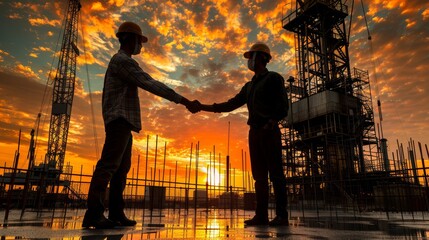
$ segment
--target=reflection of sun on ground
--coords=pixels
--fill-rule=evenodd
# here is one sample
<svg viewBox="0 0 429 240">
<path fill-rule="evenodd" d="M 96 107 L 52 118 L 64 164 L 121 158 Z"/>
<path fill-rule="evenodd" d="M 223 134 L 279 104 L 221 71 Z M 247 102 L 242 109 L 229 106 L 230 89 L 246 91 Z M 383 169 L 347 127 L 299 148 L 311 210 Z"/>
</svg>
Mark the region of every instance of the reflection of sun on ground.
<svg viewBox="0 0 429 240">
<path fill-rule="evenodd" d="M 214 238 L 219 237 L 220 233 L 221 226 L 217 218 L 213 218 L 215 219 L 209 219 L 208 223 L 207 224 L 207 228 L 209 231 L 206 235 L 205 237 L 208 237 L 210 239 Z M 225 229 L 224 227 L 223 229 Z"/>
<path fill-rule="evenodd" d="M 206 177 L 205 182 L 208 182 L 209 185 L 214 186 L 219 186 L 221 182 L 221 177 L 219 172 L 216 168 L 212 168 L 209 167 L 205 168 L 202 171 L 206 173 Z"/>
</svg>

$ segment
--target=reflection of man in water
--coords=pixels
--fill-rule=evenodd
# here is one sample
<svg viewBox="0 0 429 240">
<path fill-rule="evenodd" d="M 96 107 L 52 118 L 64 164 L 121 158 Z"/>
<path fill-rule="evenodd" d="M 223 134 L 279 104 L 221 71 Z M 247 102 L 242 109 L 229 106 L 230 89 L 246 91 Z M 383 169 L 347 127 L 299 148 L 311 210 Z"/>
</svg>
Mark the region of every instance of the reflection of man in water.
<svg viewBox="0 0 429 240">
<path fill-rule="evenodd" d="M 249 114 L 248 125 L 250 125 L 249 138 L 249 144 L 252 172 L 255 183 L 255 188 L 257 200 L 256 214 L 252 219 L 244 221 L 246 225 L 264 225 L 268 224 L 274 226 L 288 225 L 286 182 L 282 167 L 281 136 L 278 124 L 280 120 L 287 116 L 288 106 L 288 101 L 283 77 L 277 73 L 268 71 L 266 67 L 271 58 L 270 50 L 267 45 L 261 43 L 257 43 L 252 46 L 250 50 L 244 53 L 244 57 L 248 59 L 248 68 L 255 73 L 251 81 L 247 82 L 236 96 L 226 102 L 212 105 L 206 105 L 202 104 L 194 108 L 188 107 L 192 112 L 196 112 L 200 110 L 212 112 L 230 112 L 246 104 L 248 108 Z M 268 201 L 269 197 L 268 174 L 273 184 L 276 200 L 276 216 L 272 221 L 268 222 Z"/>
<path fill-rule="evenodd" d="M 98 228 L 112 228 L 116 226 L 136 226 L 136 221 L 128 219 L 124 213 L 124 205 L 123 192 L 125 188 L 127 174 L 131 165 L 132 136 L 131 131 L 139 132 L 141 128 L 140 110 L 138 92 L 138 87 L 171 101 L 185 105 L 189 108 L 192 103 L 162 83 L 154 79 L 140 68 L 137 62 L 130 57 L 141 52 L 142 44 L 148 40 L 143 34 L 139 26 L 131 22 L 126 22 L 120 25 L 117 36 L 121 45 L 119 51 L 112 57 L 105 76 L 102 103 L 102 109 L 106 135 L 101 158 L 98 162 L 92 177 L 87 200 L 88 207 L 83 220 L 82 226 L 87 228 L 91 227 Z M 105 209 L 104 202 L 106 190 L 110 181 L 109 202 L 109 215 L 107 220 L 103 214 Z"/>
</svg>

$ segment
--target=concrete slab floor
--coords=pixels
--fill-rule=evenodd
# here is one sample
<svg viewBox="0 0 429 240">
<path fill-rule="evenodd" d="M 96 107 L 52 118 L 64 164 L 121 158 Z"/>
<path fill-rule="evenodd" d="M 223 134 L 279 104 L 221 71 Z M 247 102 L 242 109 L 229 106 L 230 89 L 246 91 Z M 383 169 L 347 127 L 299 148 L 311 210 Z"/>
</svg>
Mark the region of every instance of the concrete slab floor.
<svg viewBox="0 0 429 240">
<path fill-rule="evenodd" d="M 0 239 L 59 239 L 63 240 L 94 239 L 124 240 L 145 239 L 259 239 L 263 238 L 294 239 L 426 239 L 429 234 L 429 212 L 411 213 L 391 213 L 387 214 L 382 212 L 363 213 L 322 211 L 290 211 L 290 225 L 286 227 L 271 227 L 267 226 L 255 227 L 245 227 L 243 221 L 253 216 L 253 211 L 231 210 L 221 210 L 191 209 L 187 212 L 183 210 L 164 209 L 163 211 L 136 210 L 130 209 L 126 212 L 129 217 L 134 219 L 139 223 L 134 227 L 127 227 L 104 230 L 85 229 L 81 228 L 84 210 L 69 210 L 66 214 L 57 210 L 53 219 L 53 212 L 45 210 L 39 213 L 30 211 L 26 211 L 22 220 L 18 220 L 22 211 L 16 210 L 11 211 L 7 223 L 3 221 L 4 217 L 4 211 L 0 211 Z"/>
</svg>

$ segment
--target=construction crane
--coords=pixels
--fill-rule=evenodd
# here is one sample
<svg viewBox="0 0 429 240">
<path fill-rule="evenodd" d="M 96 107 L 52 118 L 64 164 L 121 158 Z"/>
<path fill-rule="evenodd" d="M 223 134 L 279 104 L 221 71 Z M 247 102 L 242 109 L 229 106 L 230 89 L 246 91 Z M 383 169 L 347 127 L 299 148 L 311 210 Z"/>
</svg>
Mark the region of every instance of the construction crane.
<svg viewBox="0 0 429 240">
<path fill-rule="evenodd" d="M 45 162 L 48 163 L 49 167 L 53 167 L 61 173 L 63 168 L 64 160 L 66 151 L 67 139 L 71 115 L 75 84 L 76 70 L 76 60 L 79 55 L 79 51 L 77 47 L 78 31 L 78 12 L 80 11 L 81 5 L 79 0 L 69 0 L 66 18 L 65 19 L 64 31 L 57 71 L 54 80 L 51 115 L 50 122 L 49 136 L 47 153 L 45 158 Z"/>
<path fill-rule="evenodd" d="M 36 123 L 37 131 L 33 129 L 31 133 L 31 140 L 30 144 L 28 170 L 25 176 L 25 182 L 19 182 L 20 185 L 24 185 L 24 190 L 22 198 L 18 200 L 22 209 L 20 219 L 22 219 L 27 203 L 27 199 L 33 198 L 29 192 L 32 188 L 31 185 L 37 185 L 37 193 L 35 197 L 33 206 L 40 210 L 44 205 L 47 196 L 55 199 L 60 185 L 64 186 L 64 189 L 69 190 L 74 194 L 78 195 L 70 185 L 70 179 L 64 179 L 61 183 L 60 176 L 63 172 L 63 170 L 66 148 L 74 94 L 76 71 L 76 62 L 79 52 L 77 45 L 78 33 L 78 14 L 81 8 L 80 0 L 68 0 L 67 11 L 64 20 L 63 30 L 64 30 L 57 69 L 53 83 L 52 103 L 47 153 L 46 153 L 44 163 L 37 166 L 34 165 L 36 142 L 34 139 L 35 133 L 37 134 L 39 127 L 41 113 L 38 114 Z M 14 167 L 15 171 L 11 179 L 15 179 L 18 157 L 16 157 Z M 7 210 L 5 216 L 5 222 L 8 218 L 9 204 L 11 197 L 8 198 Z M 10 189 L 13 189 L 14 181 L 10 180 Z M 65 173 L 71 166 L 65 166 Z M 47 189 L 49 185 L 51 187 L 49 193 Z M 57 192 L 54 193 L 55 186 L 57 186 Z"/>
</svg>

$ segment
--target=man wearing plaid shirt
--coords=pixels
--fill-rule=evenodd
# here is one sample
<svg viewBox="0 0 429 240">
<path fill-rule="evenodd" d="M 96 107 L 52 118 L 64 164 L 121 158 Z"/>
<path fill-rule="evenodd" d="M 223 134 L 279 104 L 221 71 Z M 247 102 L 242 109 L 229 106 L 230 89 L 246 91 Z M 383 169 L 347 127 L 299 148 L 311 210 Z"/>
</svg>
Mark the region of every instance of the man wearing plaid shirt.
<svg viewBox="0 0 429 240">
<path fill-rule="evenodd" d="M 183 104 L 190 109 L 197 103 L 191 102 L 164 84 L 155 80 L 148 74 L 142 70 L 137 62 L 130 57 L 141 52 L 142 44 L 148 40 L 143 34 L 139 26 L 131 22 L 124 22 L 119 28 L 117 36 L 121 45 L 119 51 L 112 57 L 105 76 L 102 100 L 102 109 L 106 135 L 102 153 L 92 177 L 87 200 L 88 207 L 82 224 L 83 228 L 112 228 L 116 226 L 136 226 L 136 221 L 128 219 L 124 213 L 124 207 L 123 192 L 125 188 L 127 174 L 130 170 L 131 162 L 132 136 L 131 131 L 139 132 L 141 128 L 140 109 L 138 93 L 139 87 L 156 95 L 177 103 Z M 109 202 L 109 213 L 108 220 L 103 214 L 105 209 L 104 202 L 107 187 L 110 181 Z"/>
</svg>

